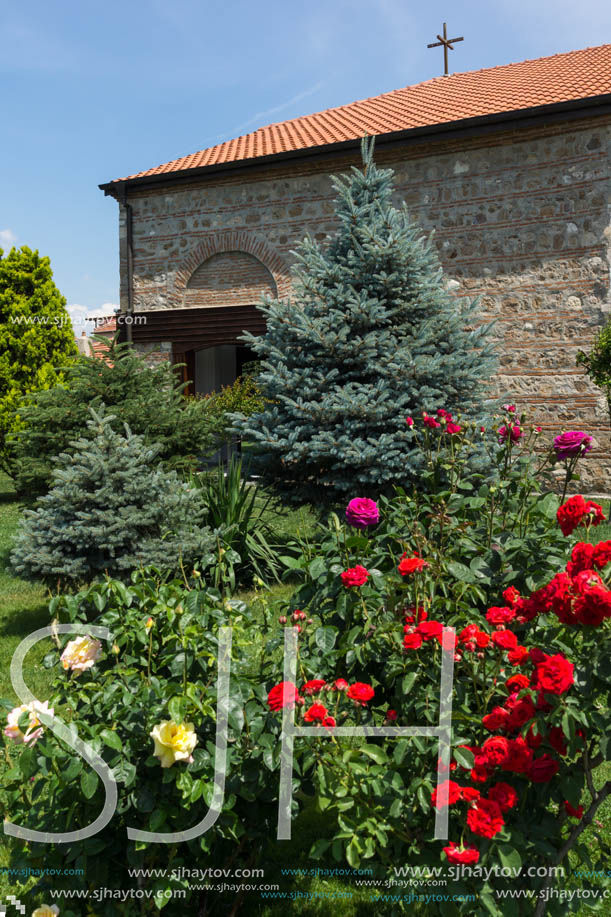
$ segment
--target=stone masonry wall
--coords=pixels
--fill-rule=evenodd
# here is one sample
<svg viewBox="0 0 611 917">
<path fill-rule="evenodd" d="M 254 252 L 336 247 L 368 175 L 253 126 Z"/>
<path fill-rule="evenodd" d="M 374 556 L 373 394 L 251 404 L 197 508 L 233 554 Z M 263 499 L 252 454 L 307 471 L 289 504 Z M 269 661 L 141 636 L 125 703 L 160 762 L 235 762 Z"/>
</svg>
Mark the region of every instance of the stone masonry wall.
<svg viewBox="0 0 611 917">
<path fill-rule="evenodd" d="M 588 459 L 583 489 L 611 494 L 611 434 L 605 399 L 575 365 L 576 352 L 589 344 L 611 308 L 611 117 L 605 117 L 468 139 L 377 152 L 376 161 L 396 169 L 396 204 L 404 202 L 426 232 L 433 230 L 449 287 L 456 296 L 479 297 L 484 319 L 495 319 L 500 368 L 495 384 L 498 393 L 534 412 L 534 419 L 543 426 L 547 438 L 560 429 L 582 428 L 594 433 L 599 448 Z M 130 194 L 134 232 L 134 310 L 185 308 L 185 279 L 193 269 L 193 254 L 206 242 L 206 250 L 243 249 L 247 245 L 228 243 L 226 238 L 248 240 L 248 250 L 273 252 L 273 266 L 261 257 L 282 294 L 291 262 L 291 251 L 306 232 L 322 242 L 335 228 L 331 175 L 359 162 L 355 155 L 333 163 L 293 161 L 261 172 L 242 170 L 196 183 Z M 122 244 L 122 297 L 125 302 L 125 248 Z"/>
</svg>

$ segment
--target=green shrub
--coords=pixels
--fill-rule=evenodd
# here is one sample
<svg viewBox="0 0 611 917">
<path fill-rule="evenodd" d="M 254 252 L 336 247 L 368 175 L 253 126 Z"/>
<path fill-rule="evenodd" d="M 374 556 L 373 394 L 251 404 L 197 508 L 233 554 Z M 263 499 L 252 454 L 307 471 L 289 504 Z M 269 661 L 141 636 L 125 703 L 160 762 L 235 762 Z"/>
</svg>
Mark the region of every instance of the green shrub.
<svg viewBox="0 0 611 917">
<path fill-rule="evenodd" d="M 208 526 L 219 531 L 214 559 L 210 559 L 211 566 L 210 575 L 215 585 L 234 592 L 237 582 L 252 579 L 253 574 L 261 578 L 272 576 L 277 578 L 279 566 L 272 528 L 264 517 L 272 499 L 262 498 L 258 487 L 242 476 L 242 459 L 232 456 L 225 472 L 225 466 L 221 463 L 214 473 L 193 477 L 193 484 L 199 487 L 206 508 L 205 521 Z"/>
<path fill-rule="evenodd" d="M 582 365 L 593 382 L 606 393 L 608 409 L 611 417 L 611 321 L 607 320 L 606 324 L 601 328 L 589 352 L 579 351 L 576 358 L 577 365 Z"/>
<path fill-rule="evenodd" d="M 246 417 L 263 410 L 264 400 L 256 380 L 252 374 L 244 374 L 236 379 L 232 385 L 225 386 L 219 391 L 200 397 L 206 408 L 206 413 L 214 429 L 216 436 L 221 443 L 229 442 L 234 436 L 228 414 L 238 412 Z"/>
<path fill-rule="evenodd" d="M 182 472 L 194 469 L 203 453 L 213 451 L 216 443 L 214 425 L 203 400 L 183 398 L 182 391 L 184 387 L 168 360 L 150 367 L 129 345 L 114 343 L 109 350 L 94 357 L 82 356 L 64 372 L 64 383 L 27 397 L 19 410 L 24 425 L 13 445 L 15 464 L 14 483 L 19 494 L 35 497 L 45 493 L 51 485 L 54 457 L 68 450 L 71 442 L 78 437 L 88 436 L 89 408 L 97 409 L 102 403 L 113 412 L 113 429 L 120 432 L 126 422 L 134 434 L 142 436 L 145 444 L 155 443 L 159 459 L 166 468 Z"/>
<path fill-rule="evenodd" d="M 25 512 L 11 556 L 11 563 L 16 573 L 26 578 L 43 579 L 48 585 L 85 583 L 104 575 L 125 579 L 137 566 L 153 564 L 165 570 L 176 570 L 181 563 L 191 564 L 209 551 L 213 538 L 203 521 L 205 508 L 199 491 L 181 482 L 176 473 L 163 470 L 157 465 L 158 448 L 126 429 L 123 436 L 113 429 L 114 415 L 105 415 L 101 407 L 97 414 L 92 408 L 86 437 L 76 440 L 70 453 L 63 453 L 56 459 L 52 490 L 40 500 L 38 508 Z"/>
</svg>

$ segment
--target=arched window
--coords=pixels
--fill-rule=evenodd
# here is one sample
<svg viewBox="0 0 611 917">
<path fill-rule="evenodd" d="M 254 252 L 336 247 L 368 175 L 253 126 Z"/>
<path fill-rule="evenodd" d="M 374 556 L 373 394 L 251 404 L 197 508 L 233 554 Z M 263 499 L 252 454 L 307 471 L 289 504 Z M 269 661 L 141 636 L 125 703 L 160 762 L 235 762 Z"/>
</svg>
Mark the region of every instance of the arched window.
<svg viewBox="0 0 611 917">
<path fill-rule="evenodd" d="M 272 275 L 262 262 L 252 255 L 242 251 L 231 251 L 214 254 L 198 266 L 189 278 L 185 292 L 185 307 L 213 307 L 255 305 L 259 302 L 262 294 L 277 296 L 276 284 Z"/>
</svg>

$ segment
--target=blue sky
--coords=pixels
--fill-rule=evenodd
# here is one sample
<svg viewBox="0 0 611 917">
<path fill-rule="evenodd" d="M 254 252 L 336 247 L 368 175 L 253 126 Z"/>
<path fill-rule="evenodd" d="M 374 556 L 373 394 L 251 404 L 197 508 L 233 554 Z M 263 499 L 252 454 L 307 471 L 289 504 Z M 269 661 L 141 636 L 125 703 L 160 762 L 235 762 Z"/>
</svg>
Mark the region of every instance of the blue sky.
<svg viewBox="0 0 611 917">
<path fill-rule="evenodd" d="M 51 258 L 56 282 L 76 317 L 109 312 L 118 301 L 117 204 L 98 189 L 97 184 L 158 165 L 270 123 L 343 104 L 437 76 L 442 72 L 442 49 L 426 50 L 446 19 L 450 34 L 466 36 L 451 56 L 452 71 L 470 70 L 611 42 L 611 5 L 598 0 L 482 0 L 446 2 L 411 0 L 310 0 L 306 3 L 266 0 L 250 3 L 243 0 L 79 0 L 28 0 L 27 4 L 5 4 L 0 14 L 3 143 L 1 147 L 0 247 L 26 244 Z"/>
</svg>

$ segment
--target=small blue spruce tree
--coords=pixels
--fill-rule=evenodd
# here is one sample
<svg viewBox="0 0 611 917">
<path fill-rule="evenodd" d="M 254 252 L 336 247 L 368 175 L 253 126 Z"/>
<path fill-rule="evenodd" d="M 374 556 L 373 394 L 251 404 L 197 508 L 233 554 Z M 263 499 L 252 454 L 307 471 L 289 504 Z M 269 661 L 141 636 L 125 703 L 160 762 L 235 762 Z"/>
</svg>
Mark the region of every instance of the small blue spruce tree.
<svg viewBox="0 0 611 917">
<path fill-rule="evenodd" d="M 263 411 L 248 417 L 233 415 L 236 432 L 254 445 L 254 467 L 264 480 L 292 502 L 341 500 L 354 495 L 374 496 L 398 484 L 409 487 L 418 477 L 420 457 L 413 448 L 405 417 L 440 408 L 478 415 L 482 407 L 485 383 L 493 373 L 494 358 L 474 303 L 466 303 L 447 294 L 434 244 L 408 216 L 405 206 L 399 210 L 392 205 L 393 170 L 377 168 L 373 160 L 373 140 L 365 138 L 362 145 L 363 169 L 353 168 L 351 175 L 334 179 L 338 231 L 326 248 L 307 238 L 298 249 L 291 301 L 265 299 L 260 306 L 268 321 L 265 336 L 242 336 L 262 360 L 258 379 L 267 400 Z"/>
</svg>

